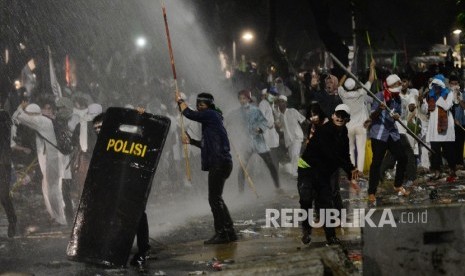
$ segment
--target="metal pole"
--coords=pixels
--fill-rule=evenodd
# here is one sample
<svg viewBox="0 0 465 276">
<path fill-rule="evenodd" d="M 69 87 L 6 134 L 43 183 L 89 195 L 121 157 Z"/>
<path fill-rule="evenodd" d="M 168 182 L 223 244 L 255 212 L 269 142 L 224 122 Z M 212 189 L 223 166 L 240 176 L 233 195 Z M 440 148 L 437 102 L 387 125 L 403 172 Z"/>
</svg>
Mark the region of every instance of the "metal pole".
<svg viewBox="0 0 465 276">
<path fill-rule="evenodd" d="M 179 93 L 176 71 L 173 52 L 172 47 L 169 30 L 166 12 L 165 6 L 162 2 L 162 8 L 165 26 L 165 28 L 167 39 L 170 58 L 175 87 L 175 93 Z M 189 160 L 187 144 L 183 145 L 184 152 L 186 172 L 186 174 L 188 181 L 191 181 L 191 176 Z M 181 112 L 180 118 L 181 132 L 181 136 L 183 135 L 185 131 L 184 126 L 183 116 Z"/>
<path fill-rule="evenodd" d="M 347 75 L 353 79 L 354 79 L 357 84 L 361 87 L 370 95 L 371 95 L 374 100 L 381 104 L 385 103 L 382 101 L 359 81 L 357 77 L 348 70 L 346 68 L 331 52 L 330 54 L 331 56 L 341 69 L 344 70 Z M 434 153 L 434 151 L 422 140 L 416 135 L 401 121 L 400 120 L 396 120 L 407 132 L 407 133 L 419 143 L 432 153 Z M 393 112 L 390 108 L 386 106 L 386 111 L 388 111 L 391 115 Z"/>
</svg>

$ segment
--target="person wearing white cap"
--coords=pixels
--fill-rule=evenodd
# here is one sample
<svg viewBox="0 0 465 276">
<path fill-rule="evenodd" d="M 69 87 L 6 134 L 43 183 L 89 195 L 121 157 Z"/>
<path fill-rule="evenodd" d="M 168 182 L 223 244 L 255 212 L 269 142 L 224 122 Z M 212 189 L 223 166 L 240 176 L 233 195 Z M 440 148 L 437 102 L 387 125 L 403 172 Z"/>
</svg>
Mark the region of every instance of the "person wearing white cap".
<svg viewBox="0 0 465 276">
<path fill-rule="evenodd" d="M 73 182 L 72 168 L 74 168 L 71 163 L 72 161 L 71 154 L 59 154 L 59 160 L 60 164 L 65 164 L 62 167 L 61 174 L 62 172 L 61 178 L 63 198 L 65 206 L 64 209 L 68 224 L 72 224 L 74 219 L 74 213 L 73 206 L 76 205 L 79 199 L 76 195 L 76 202 L 74 205 L 73 202 L 72 195 L 74 191 L 76 186 Z M 54 127 L 58 127 L 62 131 L 68 135 L 70 138 L 75 127 L 74 122 L 78 120 L 78 116 L 73 113 L 73 102 L 70 98 L 64 97 L 56 99 L 56 107 L 57 109 Z"/>
<path fill-rule="evenodd" d="M 297 177 L 297 169 L 300 151 L 304 137 L 301 125 L 306 119 L 301 113 L 295 109 L 287 107 L 287 97 L 281 94 L 278 98 L 278 108 L 279 110 L 277 118 L 277 126 L 279 127 L 279 131 L 283 132 L 285 145 L 288 151 L 290 162 L 286 165 L 286 169 L 292 176 Z"/>
<path fill-rule="evenodd" d="M 405 73 L 400 77 L 402 86 L 399 95 L 401 102 L 401 111 L 399 121 L 396 121 L 396 125 L 399 131 L 401 143 L 404 151 L 407 157 L 407 163 L 405 173 L 405 178 L 407 181 L 405 186 L 409 186 L 417 179 L 417 170 L 416 159 L 413 144 L 417 143 L 407 132 L 407 130 L 398 122 L 401 121 L 405 125 L 407 125 L 407 118 L 409 114 L 409 105 L 413 103 L 413 110 L 416 115 L 416 111 L 417 101 L 419 93 L 417 89 L 410 88 L 410 82 L 409 78 Z M 395 160 L 391 153 L 388 151 L 383 160 L 381 167 L 381 176 L 382 178 L 387 170 L 395 165 Z"/>
<path fill-rule="evenodd" d="M 452 110 L 454 98 L 454 93 L 450 93 L 450 90 L 445 85 L 445 78 L 442 74 L 434 75 L 431 85 L 430 83 L 430 90 L 423 100 L 421 107 L 424 112 L 429 112 L 429 122 L 426 134 L 426 141 L 430 143 L 431 147 L 434 152 L 431 157 L 431 166 L 430 168 L 434 173 L 433 179 L 439 179 L 441 174 L 441 168 L 443 156 L 447 160 L 449 171 L 449 177 L 446 179 L 451 182 L 455 181 L 456 177 L 455 171 L 456 169 L 456 161 L 454 157 L 454 143 L 455 139 L 454 120 L 452 114 Z"/>
<path fill-rule="evenodd" d="M 74 129 L 72 136 L 72 141 L 74 146 L 77 150 L 77 154 L 73 158 L 71 167 L 73 168 L 74 189 L 72 191 L 73 200 L 77 202 L 81 195 L 89 166 L 95 144 L 97 140 L 97 135 L 93 129 L 93 120 L 97 115 L 101 114 L 103 110 L 101 104 L 93 103 L 87 107 L 87 113 L 83 115 L 80 121 Z"/>
<path fill-rule="evenodd" d="M 374 101 L 370 115 L 371 125 L 369 132 L 369 136 L 371 140 L 373 153 L 369 176 L 369 186 L 368 190 L 369 198 L 369 205 L 376 205 L 376 196 L 375 196 L 380 179 L 380 170 L 382 161 L 388 149 L 397 161 L 395 178 L 394 183 L 394 188 L 398 195 L 408 196 L 409 192 L 403 187 L 404 176 L 407 162 L 407 157 L 401 144 L 399 131 L 396 125 L 396 120 L 400 120 L 401 108 L 401 99 L 399 95 L 402 87 L 401 80 L 397 75 L 393 74 L 388 76 L 384 83 L 384 90 L 379 92 L 375 95 L 380 102 Z M 386 109 L 387 106 L 392 111 L 391 115 Z"/>
<path fill-rule="evenodd" d="M 349 143 L 346 125 L 350 118 L 350 108 L 344 104 L 339 104 L 335 109 L 330 121 L 320 126 L 309 141 L 305 150 L 302 154 L 299 160 L 299 164 L 297 184 L 300 198 L 300 209 L 311 210 L 314 199 L 315 205 L 320 208 L 320 212 L 334 207 L 334 199 L 331 182 L 332 175 L 340 168 L 344 170 L 350 180 L 357 181 L 359 172 L 350 160 L 349 151 Z M 336 236 L 336 232 L 334 226 L 330 227 L 325 224 L 323 225 L 328 246 L 334 244 L 340 244 L 339 240 Z M 307 219 L 302 224 L 303 235 L 301 240 L 305 244 L 309 244 L 311 240 L 312 227 Z M 310 219 L 312 214 L 307 214 Z"/>
<path fill-rule="evenodd" d="M 365 157 L 365 150 L 367 138 L 367 130 L 364 124 L 369 118 L 367 104 L 369 100 L 373 100 L 368 96 L 366 90 L 362 88 L 357 87 L 355 80 L 351 78 L 347 78 L 344 82 L 344 85 L 338 88 L 338 93 L 343 103 L 349 107 L 351 111 L 351 120 L 347 123 L 350 151 L 350 155 L 352 163 L 357 164 L 357 169 L 363 173 Z M 366 89 L 370 89 L 375 78 L 375 67 L 376 63 L 373 59 L 370 66 L 369 80 L 363 85 Z"/>
<path fill-rule="evenodd" d="M 57 223 L 61 225 L 67 225 L 67 222 L 64 211 L 64 202 L 60 182 L 62 174 L 61 168 L 64 167 L 60 163 L 60 153 L 57 148 L 49 143 L 57 145 L 57 141 L 55 135 L 53 123 L 48 117 L 42 115 L 43 110 L 36 104 L 28 104 L 25 102 L 19 106 L 18 111 L 13 119 L 14 121 L 24 125 L 34 130 L 39 134 L 36 137 L 36 146 L 39 165 L 43 176 L 42 181 L 42 190 L 46 208 L 51 217 L 53 223 Z"/>
</svg>

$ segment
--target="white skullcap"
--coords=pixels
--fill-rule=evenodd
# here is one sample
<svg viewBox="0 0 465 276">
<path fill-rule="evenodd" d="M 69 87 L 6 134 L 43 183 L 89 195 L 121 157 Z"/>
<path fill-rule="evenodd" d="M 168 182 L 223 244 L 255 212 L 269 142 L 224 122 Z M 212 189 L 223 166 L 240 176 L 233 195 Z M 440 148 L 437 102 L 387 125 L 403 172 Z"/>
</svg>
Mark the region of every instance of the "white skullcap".
<svg viewBox="0 0 465 276">
<path fill-rule="evenodd" d="M 408 103 L 410 106 L 410 104 L 414 104 L 416 107 L 416 100 L 414 96 L 412 95 L 410 95 Z"/>
<path fill-rule="evenodd" d="M 93 103 L 88 106 L 88 112 L 86 112 L 90 115 L 97 115 L 103 112 L 101 111 L 103 110 L 101 105 L 96 103 Z"/>
<path fill-rule="evenodd" d="M 344 86 L 347 90 L 348 91 L 352 91 L 355 87 L 356 83 L 354 79 L 351 78 L 347 78 L 345 82 L 344 81 Z"/>
<path fill-rule="evenodd" d="M 261 95 L 263 95 L 267 94 L 267 89 L 266 88 L 261 90 Z"/>
<path fill-rule="evenodd" d="M 41 107 L 40 109 L 39 105 L 35 104 L 29 104 L 25 109 L 26 112 L 30 113 L 41 114 Z"/>
<path fill-rule="evenodd" d="M 394 74 L 389 75 L 386 79 L 386 84 L 389 86 L 391 86 L 397 82 L 401 81 L 401 80 L 398 75 Z"/>
<path fill-rule="evenodd" d="M 287 102 L 287 97 L 285 95 L 281 95 L 277 98 L 280 100 L 282 100 Z"/>
<path fill-rule="evenodd" d="M 344 104 L 339 104 L 337 107 L 336 105 L 335 112 L 338 111 L 345 111 L 349 116 L 350 114 L 350 109 L 348 105 Z"/>
</svg>

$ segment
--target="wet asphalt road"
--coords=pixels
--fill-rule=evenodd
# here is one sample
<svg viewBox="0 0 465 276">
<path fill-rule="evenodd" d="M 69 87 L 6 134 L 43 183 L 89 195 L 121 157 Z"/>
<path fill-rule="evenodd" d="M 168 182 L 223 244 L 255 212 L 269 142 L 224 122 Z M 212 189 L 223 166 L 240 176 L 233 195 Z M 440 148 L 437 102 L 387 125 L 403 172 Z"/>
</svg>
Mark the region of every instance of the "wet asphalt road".
<svg viewBox="0 0 465 276">
<path fill-rule="evenodd" d="M 298 208 L 298 196 L 295 186 L 295 178 L 282 174 L 284 194 L 275 194 L 267 180 L 257 184 L 257 189 L 261 195 L 258 199 L 251 193 L 238 195 L 235 187 L 225 188 L 225 200 L 230 208 L 239 236 L 239 242 L 223 245 L 214 245 L 204 246 L 203 241 L 212 235 L 212 219 L 206 198 L 201 189 L 187 188 L 181 193 L 167 192 L 162 185 L 153 189 L 147 207 L 149 219 L 152 250 L 152 258 L 147 261 L 147 270 L 142 272 L 133 267 L 121 268 L 110 268 L 70 261 L 66 257 L 66 248 L 69 240 L 71 227 L 52 225 L 48 220 L 39 189 L 19 190 L 14 199 L 19 219 L 17 236 L 13 238 L 6 238 L 7 223 L 3 210 L 0 210 L 0 273 L 24 273 L 16 275 L 189 275 L 218 273 L 219 267 L 226 269 L 230 265 L 246 262 L 258 256 L 274 258 L 325 246 L 323 233 L 321 229 L 314 231 L 312 244 L 304 247 L 300 242 L 300 228 L 265 228 L 265 208 Z M 465 198 L 465 182 L 460 181 L 450 185 L 443 180 L 432 182 L 423 177 L 419 186 L 412 188 L 412 194 L 407 198 L 397 196 L 393 192 L 389 180 L 382 186 L 378 202 L 378 207 L 405 205 L 430 205 L 463 202 Z M 349 258 L 353 265 L 350 275 L 360 275 L 361 263 L 361 245 L 360 228 L 338 229 L 338 235 L 348 248 Z M 341 185 L 344 202 L 348 208 L 366 208 L 366 192 L 355 193 L 346 183 Z M 434 199 L 429 198 L 432 190 L 437 190 L 439 196 Z M 134 245 L 132 253 L 137 252 Z"/>
</svg>

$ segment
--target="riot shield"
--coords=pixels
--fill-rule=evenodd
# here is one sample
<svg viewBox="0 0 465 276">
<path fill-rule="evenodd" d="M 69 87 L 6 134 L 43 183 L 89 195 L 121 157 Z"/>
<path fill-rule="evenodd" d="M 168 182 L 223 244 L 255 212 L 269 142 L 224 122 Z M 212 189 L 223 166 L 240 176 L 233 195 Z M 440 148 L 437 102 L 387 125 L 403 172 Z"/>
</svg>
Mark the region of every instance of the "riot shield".
<svg viewBox="0 0 465 276">
<path fill-rule="evenodd" d="M 144 212 L 152 181 L 170 125 L 170 120 L 166 117 L 147 113 L 139 114 L 136 110 L 121 108 L 109 108 L 106 113 L 98 139 L 95 146 L 84 186 L 67 250 L 69 260 L 122 267 L 126 266 L 137 229 L 139 220 Z"/>
</svg>

